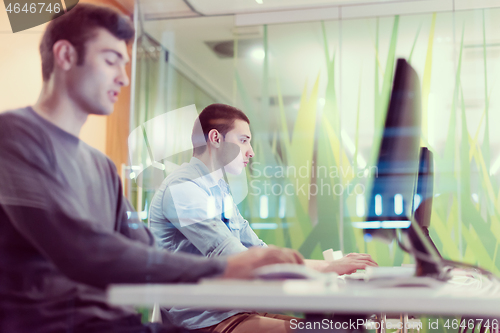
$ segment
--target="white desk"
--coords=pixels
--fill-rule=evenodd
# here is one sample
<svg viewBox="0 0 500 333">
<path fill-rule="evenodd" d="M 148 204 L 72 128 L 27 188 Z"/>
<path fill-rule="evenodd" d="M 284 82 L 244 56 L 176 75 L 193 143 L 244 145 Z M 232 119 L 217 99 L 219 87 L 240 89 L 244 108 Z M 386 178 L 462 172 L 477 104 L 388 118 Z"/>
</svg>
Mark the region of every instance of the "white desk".
<svg viewBox="0 0 500 333">
<path fill-rule="evenodd" d="M 111 304 L 120 305 L 151 306 L 155 303 L 168 307 L 196 307 L 202 309 L 237 309 L 277 311 L 291 311 L 309 313 L 400 313 L 448 315 L 491 316 L 500 317 L 500 285 L 489 282 L 468 286 L 443 283 L 433 287 L 375 287 L 369 283 L 354 283 L 340 284 L 337 288 L 326 287 L 321 282 L 298 280 L 284 282 L 246 281 L 227 280 L 206 284 L 125 285 L 112 285 L 108 291 L 108 299 Z"/>
</svg>

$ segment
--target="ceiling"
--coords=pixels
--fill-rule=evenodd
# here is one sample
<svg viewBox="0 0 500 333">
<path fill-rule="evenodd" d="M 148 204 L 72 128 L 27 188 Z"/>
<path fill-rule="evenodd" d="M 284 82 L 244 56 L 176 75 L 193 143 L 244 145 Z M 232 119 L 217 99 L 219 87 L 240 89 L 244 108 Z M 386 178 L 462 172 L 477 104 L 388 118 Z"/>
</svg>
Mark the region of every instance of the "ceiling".
<svg viewBox="0 0 500 333">
<path fill-rule="evenodd" d="M 312 8 L 319 8 L 337 6 L 346 6 L 364 4 L 384 4 L 407 2 L 409 0 L 209 0 L 170 0 L 166 1 L 150 0 L 140 0 L 141 9 L 146 19 L 161 19 L 200 16 L 230 15 L 234 14 L 290 10 Z M 119 0 L 124 2 L 129 0 Z"/>
<path fill-rule="evenodd" d="M 190 2 L 193 7 L 199 12 L 208 15 L 232 14 L 241 13 L 286 10 L 309 8 L 327 7 L 345 5 L 350 5 L 376 3 L 380 3 L 403 2 L 400 0 L 214 0 L 210 1 L 202 0 L 185 0 Z"/>
</svg>

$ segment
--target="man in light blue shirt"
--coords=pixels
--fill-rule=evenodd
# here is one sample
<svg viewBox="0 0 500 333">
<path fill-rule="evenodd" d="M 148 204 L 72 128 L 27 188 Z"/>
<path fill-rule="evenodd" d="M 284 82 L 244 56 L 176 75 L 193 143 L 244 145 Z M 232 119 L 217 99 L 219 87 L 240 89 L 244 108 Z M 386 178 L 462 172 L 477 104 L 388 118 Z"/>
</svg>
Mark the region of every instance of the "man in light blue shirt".
<svg viewBox="0 0 500 333">
<path fill-rule="evenodd" d="M 244 251 L 253 246 L 267 246 L 250 227 L 248 222 L 241 215 L 231 196 L 228 185 L 224 180 L 223 170 L 228 173 L 236 175 L 240 174 L 254 154 L 250 141 L 251 135 L 248 118 L 242 111 L 224 104 L 212 104 L 203 110 L 198 117 L 199 124 L 203 133 L 199 133 L 199 126 L 194 126 L 192 138 L 194 151 L 190 162 L 182 165 L 165 179 L 152 200 L 150 212 L 151 227 L 160 246 L 171 251 L 192 253 L 210 257 L 231 255 Z M 250 332 L 254 331 L 285 332 L 290 330 L 289 320 L 293 317 L 274 315 L 262 315 L 241 310 L 225 311 L 205 311 L 174 308 L 169 310 L 169 318 L 177 325 L 190 329 L 205 328 L 212 332 Z M 322 260 L 306 260 L 306 265 L 324 272 L 348 273 L 376 264 L 368 254 L 351 254 L 336 262 L 326 262 Z"/>
</svg>

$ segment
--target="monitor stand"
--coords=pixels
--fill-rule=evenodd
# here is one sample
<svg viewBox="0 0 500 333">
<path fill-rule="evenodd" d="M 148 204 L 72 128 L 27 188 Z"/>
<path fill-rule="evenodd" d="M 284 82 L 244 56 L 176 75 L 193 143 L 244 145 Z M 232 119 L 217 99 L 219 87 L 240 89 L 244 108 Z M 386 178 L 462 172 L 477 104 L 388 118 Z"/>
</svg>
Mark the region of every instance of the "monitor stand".
<svg viewBox="0 0 500 333">
<path fill-rule="evenodd" d="M 442 258 L 429 235 L 428 227 L 430 223 L 432 209 L 434 172 L 432 151 L 425 147 L 420 147 L 419 168 L 418 175 L 416 179 L 413 206 L 412 222 L 410 227 L 407 232 L 411 246 L 411 250 L 416 262 L 416 276 L 428 276 L 443 279 Z M 416 203 L 415 199 L 416 195 L 420 196 L 422 202 L 415 207 Z"/>
<path fill-rule="evenodd" d="M 429 236 L 427 227 L 420 227 L 416 221 L 413 221 L 407 232 L 411 247 L 411 251 L 415 259 L 416 265 L 416 276 L 423 277 L 432 277 L 441 280 L 447 280 L 446 274 L 444 274 L 442 258 Z"/>
</svg>

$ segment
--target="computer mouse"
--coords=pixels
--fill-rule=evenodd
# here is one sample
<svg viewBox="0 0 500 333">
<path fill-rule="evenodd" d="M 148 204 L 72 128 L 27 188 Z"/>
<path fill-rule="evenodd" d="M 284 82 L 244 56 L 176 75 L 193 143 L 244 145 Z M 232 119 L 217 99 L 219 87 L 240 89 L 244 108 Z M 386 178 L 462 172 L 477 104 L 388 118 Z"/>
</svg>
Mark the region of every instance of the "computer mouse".
<svg viewBox="0 0 500 333">
<path fill-rule="evenodd" d="M 319 279 L 324 277 L 324 274 L 303 265 L 293 264 L 274 264 L 265 266 L 259 268 L 254 271 L 254 276 L 259 279 L 268 280 L 275 280 L 298 279 Z"/>
</svg>

